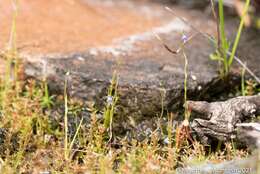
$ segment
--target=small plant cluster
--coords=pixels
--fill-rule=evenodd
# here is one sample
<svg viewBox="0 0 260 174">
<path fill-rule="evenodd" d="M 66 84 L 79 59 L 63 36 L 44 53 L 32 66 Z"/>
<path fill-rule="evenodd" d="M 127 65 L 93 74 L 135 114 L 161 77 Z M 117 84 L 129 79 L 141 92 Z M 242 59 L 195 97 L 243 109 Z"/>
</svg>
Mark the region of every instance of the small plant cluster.
<svg viewBox="0 0 260 174">
<path fill-rule="evenodd" d="M 172 134 L 173 127 L 173 113 L 169 118 L 167 129 L 168 133 L 169 143 L 165 144 L 161 142 L 160 136 L 155 133 L 141 142 L 134 139 L 127 141 L 126 139 L 113 136 L 114 141 L 110 141 L 110 134 L 104 122 L 104 119 L 100 120 L 95 109 L 89 108 L 91 114 L 89 123 L 82 121 L 85 119 L 80 115 L 82 104 L 68 98 L 66 103 L 67 110 L 64 119 L 54 121 L 52 112 L 58 104 L 54 105 L 49 109 L 42 106 L 42 100 L 46 90 L 31 80 L 20 86 L 22 90 L 17 93 L 13 88 L 7 91 L 9 97 L 1 100 L 1 118 L 0 132 L 1 140 L 0 145 L 1 173 L 37 173 L 41 172 L 58 173 L 84 173 L 88 172 L 93 173 L 163 173 L 174 172 L 177 167 L 201 163 L 206 160 L 217 161 L 247 156 L 247 152 L 242 150 L 238 150 L 227 144 L 225 145 L 224 149 L 214 152 L 209 152 L 201 145 L 197 142 L 190 143 L 184 138 L 179 144 L 177 134 Z M 69 120 L 79 118 L 74 132 L 71 132 L 65 117 Z M 65 96 L 61 96 L 54 98 L 55 103 L 64 103 Z M 1 88 L 1 93 L 3 92 L 3 88 Z M 75 111 L 76 105 L 78 109 Z"/>
<path fill-rule="evenodd" d="M 237 49 L 244 25 L 246 16 L 247 16 L 250 4 L 250 0 L 246 0 L 246 2 L 239 25 L 234 43 L 232 47 L 228 41 L 225 31 L 225 27 L 224 10 L 223 0 L 219 0 L 218 5 L 218 18 L 213 7 L 213 12 L 216 18 L 218 26 L 218 39 L 217 44 L 216 42 L 217 48 L 216 53 L 211 55 L 211 60 L 216 60 L 220 62 L 222 66 L 222 68 L 220 72 L 222 76 L 223 77 L 227 77 L 229 73 L 234 60 Z M 230 53 L 230 49 L 231 47 L 231 51 Z"/>
</svg>

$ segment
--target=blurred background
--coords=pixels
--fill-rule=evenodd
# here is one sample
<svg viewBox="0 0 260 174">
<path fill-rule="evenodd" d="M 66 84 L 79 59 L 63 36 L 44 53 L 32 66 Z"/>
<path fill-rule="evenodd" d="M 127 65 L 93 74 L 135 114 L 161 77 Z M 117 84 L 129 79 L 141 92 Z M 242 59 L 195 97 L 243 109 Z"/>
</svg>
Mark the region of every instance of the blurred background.
<svg viewBox="0 0 260 174">
<path fill-rule="evenodd" d="M 184 17 L 191 13 L 192 10 L 202 11 L 207 17 L 212 17 L 210 2 L 209 0 L 61 0 L 18 0 L 17 17 L 15 20 L 17 29 L 17 41 L 18 49 L 24 52 L 31 53 L 50 53 L 63 52 L 84 51 L 89 48 L 101 46 L 111 45 L 113 40 L 131 35 L 148 31 L 152 28 L 160 26 L 167 23 L 173 18 L 164 8 L 166 6 L 174 7 L 178 12 L 179 15 Z M 0 0 L 0 49 L 4 48 L 10 39 L 10 34 L 15 8 L 12 0 Z M 225 13 L 233 17 L 237 17 L 241 15 L 244 1 L 236 0 L 224 0 L 225 8 Z M 251 9 L 247 21 L 249 27 L 256 28 L 260 28 L 260 23 L 257 14 L 259 11 L 259 0 L 253 0 Z"/>
</svg>

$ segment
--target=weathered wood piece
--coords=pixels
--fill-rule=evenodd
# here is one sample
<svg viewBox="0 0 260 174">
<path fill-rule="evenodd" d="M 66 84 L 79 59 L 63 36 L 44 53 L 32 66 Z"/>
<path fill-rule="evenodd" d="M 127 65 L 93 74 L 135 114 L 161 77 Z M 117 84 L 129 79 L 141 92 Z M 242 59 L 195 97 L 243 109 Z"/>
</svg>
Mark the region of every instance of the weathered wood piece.
<svg viewBox="0 0 260 174">
<path fill-rule="evenodd" d="M 226 101 L 220 102 L 214 102 L 210 103 L 203 101 L 188 101 L 188 105 L 191 110 L 197 113 L 198 118 L 195 118 L 192 122 L 191 127 L 195 133 L 203 144 L 209 144 L 213 140 L 219 140 L 224 141 L 232 139 L 237 137 L 237 124 L 242 123 L 255 117 L 255 115 L 260 113 L 260 95 L 256 95 L 254 96 L 238 97 L 230 99 Z"/>
</svg>

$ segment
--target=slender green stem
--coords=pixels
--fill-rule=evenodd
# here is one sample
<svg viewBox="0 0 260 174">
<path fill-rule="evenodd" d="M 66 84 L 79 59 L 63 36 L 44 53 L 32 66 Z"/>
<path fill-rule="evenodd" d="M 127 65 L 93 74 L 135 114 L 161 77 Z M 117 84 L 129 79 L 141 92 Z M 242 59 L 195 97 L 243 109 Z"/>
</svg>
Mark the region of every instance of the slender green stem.
<svg viewBox="0 0 260 174">
<path fill-rule="evenodd" d="M 219 8 L 219 19 L 220 29 L 221 43 L 221 47 L 219 51 L 223 57 L 224 58 L 223 62 L 224 66 L 224 72 L 225 76 L 229 71 L 229 69 L 228 62 L 226 52 L 228 49 L 228 43 L 226 38 L 225 29 L 225 24 L 224 13 L 223 4 L 223 0 L 219 0 L 219 4 L 218 2 Z"/>
<path fill-rule="evenodd" d="M 110 101 L 106 104 L 106 106 L 104 114 L 104 124 L 105 128 L 107 128 L 111 127 L 111 122 L 113 119 L 115 109 L 118 98 L 117 93 L 118 81 L 118 77 L 116 71 L 113 74 L 113 75 L 110 86 L 108 90 L 108 96 Z"/>
<path fill-rule="evenodd" d="M 48 84 L 47 83 L 45 79 L 43 83 L 44 83 L 44 88 L 45 94 L 44 94 L 46 99 L 49 98 Z"/>
<path fill-rule="evenodd" d="M 68 160 L 68 103 L 67 88 L 67 74 L 65 78 L 64 93 L 64 105 L 65 109 L 64 118 L 64 129 L 65 133 L 64 146 L 64 155 L 66 160 Z"/>
<path fill-rule="evenodd" d="M 165 92 L 166 94 L 165 89 L 163 89 L 161 93 L 161 111 L 160 118 L 162 118 L 164 113 L 164 106 Z"/>
<path fill-rule="evenodd" d="M 188 60 L 184 50 L 183 49 L 183 54 L 185 62 L 184 71 L 185 76 L 184 81 L 184 98 L 185 114 L 185 119 L 188 120 L 189 118 L 188 119 L 189 115 L 188 113 L 187 98 L 187 87 L 188 71 Z"/>
<path fill-rule="evenodd" d="M 244 8 L 242 17 L 241 18 L 240 24 L 238 29 L 236 37 L 233 48 L 232 47 L 232 51 L 229 59 L 228 65 L 231 66 L 232 63 L 235 56 L 236 51 L 238 46 L 241 34 L 244 26 L 245 18 L 247 14 L 249 8 L 250 2 L 250 0 L 246 0 L 245 8 Z"/>
<path fill-rule="evenodd" d="M 75 134 L 70 144 L 69 149 L 69 153 L 71 151 L 75 141 L 80 129 L 83 122 L 83 117 L 82 117 L 78 126 Z"/>
</svg>

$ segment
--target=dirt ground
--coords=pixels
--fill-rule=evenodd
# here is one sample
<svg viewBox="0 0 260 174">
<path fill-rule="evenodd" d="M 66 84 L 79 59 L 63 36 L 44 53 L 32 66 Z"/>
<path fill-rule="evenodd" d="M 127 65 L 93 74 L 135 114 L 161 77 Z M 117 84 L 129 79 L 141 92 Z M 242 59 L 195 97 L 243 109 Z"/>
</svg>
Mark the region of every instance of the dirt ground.
<svg viewBox="0 0 260 174">
<path fill-rule="evenodd" d="M 161 22 L 155 18 L 150 18 L 135 10 L 130 9 L 125 6 L 118 8 L 112 6 L 100 4 L 96 5 L 87 1 L 79 0 L 19 0 L 19 8 L 17 22 L 17 38 L 18 48 L 23 52 L 36 54 L 59 53 L 66 53 L 82 51 L 86 50 L 87 48 L 101 46 L 109 45 L 113 39 L 147 31 L 152 27 L 159 26 Z M 6 45 L 9 39 L 11 27 L 13 10 L 12 0 L 0 0 L 0 48 L 3 49 Z"/>
</svg>

